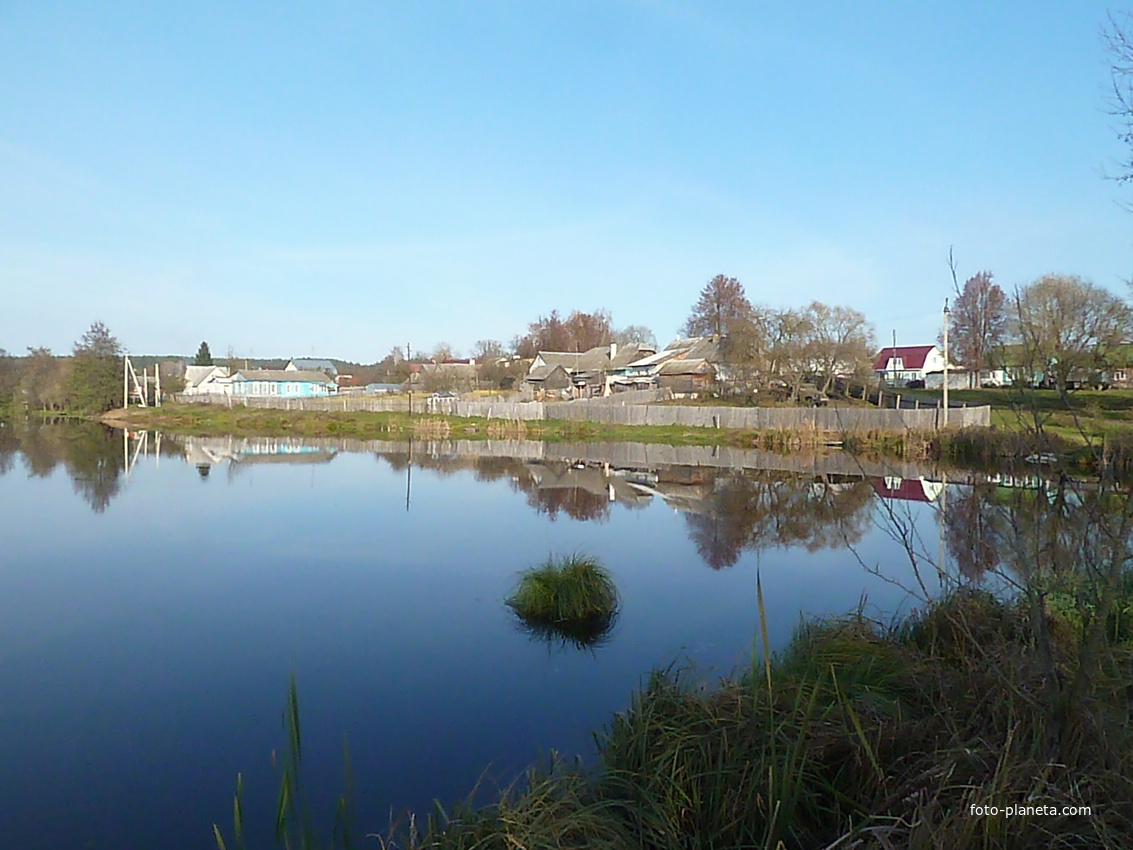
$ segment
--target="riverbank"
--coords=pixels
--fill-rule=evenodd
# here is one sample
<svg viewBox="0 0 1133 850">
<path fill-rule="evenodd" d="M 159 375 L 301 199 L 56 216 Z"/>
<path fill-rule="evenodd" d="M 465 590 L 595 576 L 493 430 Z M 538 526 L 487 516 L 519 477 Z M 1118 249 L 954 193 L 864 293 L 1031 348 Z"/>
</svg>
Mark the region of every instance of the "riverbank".
<svg viewBox="0 0 1133 850">
<path fill-rule="evenodd" d="M 737 429 L 678 426 L 627 425 L 561 420 L 522 421 L 388 412 L 305 411 L 169 404 L 160 408 L 117 410 L 104 415 L 103 421 L 114 426 L 162 430 L 199 436 L 346 437 L 365 439 L 524 439 L 548 442 L 629 442 L 683 446 L 723 446 L 761 449 L 785 453 L 833 451 L 842 448 L 861 455 L 909 460 L 991 466 L 1019 460 L 1037 452 L 1066 452 L 1072 464 L 1087 470 L 1096 464 L 1096 458 L 1063 441 L 1001 428 L 972 428 L 933 432 L 862 431 L 849 434 L 805 428 L 754 431 Z"/>
<path fill-rule="evenodd" d="M 1126 688 L 1133 683 L 1131 632 L 1106 621 L 1093 623 L 1105 647 L 1099 664 L 1085 668 L 1093 627 L 1027 595 L 1007 604 L 981 592 L 962 591 L 896 625 L 883 625 L 857 616 L 804 625 L 784 653 L 712 685 L 674 667 L 655 674 L 598 737 L 599 763 L 590 771 L 553 756 L 488 805 L 464 804 L 390 826 L 382 846 L 443 850 L 454 848 L 578 847 L 620 848 L 757 847 L 809 848 L 978 847 L 989 848 L 1122 847 L 1133 830 L 1133 735 Z"/>
</svg>

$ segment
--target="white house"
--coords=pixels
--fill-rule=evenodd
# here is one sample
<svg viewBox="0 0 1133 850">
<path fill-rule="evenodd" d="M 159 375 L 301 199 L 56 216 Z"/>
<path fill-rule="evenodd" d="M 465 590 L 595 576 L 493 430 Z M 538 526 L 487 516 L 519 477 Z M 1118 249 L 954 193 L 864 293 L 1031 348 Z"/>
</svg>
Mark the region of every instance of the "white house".
<svg viewBox="0 0 1133 850">
<path fill-rule="evenodd" d="M 223 395 L 232 394 L 232 383 L 228 380 L 229 374 L 227 367 L 219 366 L 197 366 L 191 365 L 186 367 L 186 371 L 184 377 L 185 385 L 182 392 L 186 395 L 204 395 L 208 394 Z"/>
<path fill-rule="evenodd" d="M 945 362 L 942 351 L 935 345 L 918 345 L 916 346 L 889 346 L 882 350 L 874 360 L 874 371 L 878 378 L 891 386 L 905 386 L 911 381 L 925 381 L 930 373 L 943 373 Z M 949 369 L 959 371 L 959 367 L 949 363 Z M 951 379 L 948 383 L 953 386 Z"/>
</svg>

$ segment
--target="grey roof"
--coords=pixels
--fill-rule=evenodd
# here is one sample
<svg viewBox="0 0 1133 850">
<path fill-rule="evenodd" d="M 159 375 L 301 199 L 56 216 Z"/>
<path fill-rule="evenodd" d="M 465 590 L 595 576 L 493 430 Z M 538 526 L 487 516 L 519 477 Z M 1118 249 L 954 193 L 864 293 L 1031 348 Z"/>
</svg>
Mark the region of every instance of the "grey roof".
<svg viewBox="0 0 1133 850">
<path fill-rule="evenodd" d="M 526 381 L 535 382 L 544 381 L 557 371 L 560 371 L 569 378 L 570 373 L 559 364 L 534 367 L 530 369 L 526 377 Z"/>
<path fill-rule="evenodd" d="M 304 358 L 296 358 L 289 361 L 300 371 L 324 371 L 328 372 L 332 375 L 337 375 L 338 371 L 332 361 L 326 359 Z"/>
<path fill-rule="evenodd" d="M 295 382 L 325 384 L 331 384 L 335 382 L 321 371 L 287 370 L 239 370 L 233 376 L 233 380 L 281 382 Z"/>
<path fill-rule="evenodd" d="M 690 359 L 702 359 L 713 361 L 721 359 L 721 352 L 722 340 L 718 337 L 696 337 L 675 339 L 663 351 L 673 353 L 673 356 Z"/>
<path fill-rule="evenodd" d="M 548 366 L 559 365 L 570 372 L 589 371 L 596 371 L 606 368 L 609 363 L 609 346 L 599 346 L 584 352 L 548 352 L 540 351 L 539 356 Z"/>
<path fill-rule="evenodd" d="M 665 376 L 700 374 L 711 374 L 714 370 L 713 365 L 705 359 L 699 358 L 695 359 L 689 358 L 674 358 L 661 366 L 658 374 Z"/>
<path fill-rule="evenodd" d="M 615 369 L 628 367 L 632 363 L 640 359 L 648 354 L 652 354 L 654 350 L 652 347 L 639 343 L 634 343 L 618 347 L 614 356 L 609 363 L 609 368 Z"/>
</svg>

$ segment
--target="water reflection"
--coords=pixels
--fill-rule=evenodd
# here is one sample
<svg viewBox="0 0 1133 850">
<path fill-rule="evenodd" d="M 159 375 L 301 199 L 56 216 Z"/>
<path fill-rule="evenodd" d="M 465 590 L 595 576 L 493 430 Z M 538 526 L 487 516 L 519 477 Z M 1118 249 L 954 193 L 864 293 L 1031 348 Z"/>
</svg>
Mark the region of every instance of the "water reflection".
<svg viewBox="0 0 1133 850">
<path fill-rule="evenodd" d="M 0 429 L 0 476 L 22 466 L 30 477 L 48 477 L 61 468 L 70 478 L 73 490 L 97 513 L 102 513 L 122 493 L 133 467 L 144 457 L 175 457 L 194 467 L 204 484 L 220 466 L 229 480 L 260 464 L 328 465 L 342 451 L 371 451 L 381 464 L 409 476 L 413 467 L 445 477 L 468 471 L 478 482 L 506 481 L 534 511 L 552 521 L 607 523 L 614 508 L 636 510 L 661 501 L 680 514 L 703 562 L 714 570 L 734 566 L 744 553 L 799 546 L 810 552 L 856 546 L 878 518 L 872 508 L 878 504 L 933 503 L 940 525 L 941 547 L 962 577 L 978 582 L 990 571 L 1005 569 L 1020 580 L 1035 572 L 1036 563 L 1063 572 L 1086 552 L 1101 560 L 1108 540 L 1130 538 L 1124 523 L 1128 497 L 1099 485 L 1054 477 L 949 473 L 948 482 L 930 470 L 862 464 L 856 475 L 844 454 L 817 458 L 783 458 L 756 452 L 721 454 L 719 449 L 621 445 L 548 447 L 537 443 L 407 443 L 220 437 L 179 437 L 115 430 L 90 422 L 4 424 Z M 649 455 L 692 462 L 657 463 Z"/>
<path fill-rule="evenodd" d="M 0 475 L 15 469 L 16 456 L 21 456 L 29 478 L 49 477 L 60 465 L 64 468 L 72 483 L 73 490 L 97 513 L 102 513 L 121 491 L 121 478 L 126 465 L 120 432 L 91 422 L 76 422 L 64 424 L 30 422 L 18 425 L 6 424 L 0 431 Z"/>
<path fill-rule="evenodd" d="M 991 570 L 1006 573 L 1024 585 L 1084 572 L 1094 572 L 1102 577 L 1133 565 L 1130 549 L 1133 542 L 1133 501 L 1126 490 L 1115 490 L 1108 482 L 1076 481 L 1063 476 L 1056 479 L 1034 479 L 1022 482 L 990 482 L 954 489 L 943 512 L 944 537 L 949 553 L 965 578 L 978 582 Z"/>
</svg>

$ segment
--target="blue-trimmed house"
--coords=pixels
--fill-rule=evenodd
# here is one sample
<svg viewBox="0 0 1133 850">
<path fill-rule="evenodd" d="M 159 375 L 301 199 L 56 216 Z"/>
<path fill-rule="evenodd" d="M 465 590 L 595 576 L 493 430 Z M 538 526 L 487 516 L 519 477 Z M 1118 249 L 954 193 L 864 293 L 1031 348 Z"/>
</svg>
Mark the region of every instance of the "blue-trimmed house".
<svg viewBox="0 0 1133 850">
<path fill-rule="evenodd" d="M 320 371 L 294 370 L 240 370 L 233 374 L 229 380 L 232 387 L 232 395 L 239 397 L 266 397 L 297 398 L 329 396 L 338 390 L 334 379 Z"/>
</svg>

